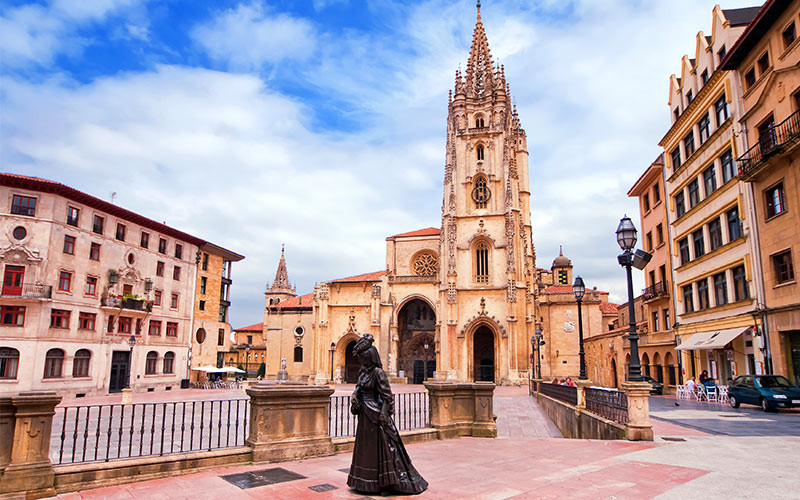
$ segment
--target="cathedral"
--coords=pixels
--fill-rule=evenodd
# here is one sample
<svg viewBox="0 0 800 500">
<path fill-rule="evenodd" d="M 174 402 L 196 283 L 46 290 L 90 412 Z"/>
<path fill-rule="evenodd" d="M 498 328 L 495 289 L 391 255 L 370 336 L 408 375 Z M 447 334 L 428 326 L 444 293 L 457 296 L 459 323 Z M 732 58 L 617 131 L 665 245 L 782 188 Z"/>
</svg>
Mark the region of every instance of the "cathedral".
<svg viewBox="0 0 800 500">
<path fill-rule="evenodd" d="M 427 378 L 458 381 L 492 381 L 499 384 L 520 384 L 527 379 L 530 368 L 530 339 L 537 327 L 539 283 L 532 237 L 528 159 L 525 133 L 511 98 L 503 67 L 493 62 L 479 9 L 465 72 L 457 71 L 448 106 L 441 226 L 393 235 L 386 239 L 386 270 L 320 283 L 310 294 L 298 296 L 290 283 L 283 251 L 274 282 L 266 290 L 263 336 L 266 346 L 268 374 L 286 357 L 290 378 L 316 384 L 354 382 L 359 369 L 350 349 L 360 334 L 372 333 L 392 381 L 418 383 Z"/>
</svg>

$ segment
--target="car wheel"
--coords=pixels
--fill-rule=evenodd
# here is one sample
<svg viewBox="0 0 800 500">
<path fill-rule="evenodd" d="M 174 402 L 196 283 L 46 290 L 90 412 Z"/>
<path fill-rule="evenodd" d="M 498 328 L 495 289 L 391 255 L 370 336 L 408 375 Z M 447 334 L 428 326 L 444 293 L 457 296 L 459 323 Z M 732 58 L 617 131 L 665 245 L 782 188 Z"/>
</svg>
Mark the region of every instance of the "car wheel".
<svg viewBox="0 0 800 500">
<path fill-rule="evenodd" d="M 762 397 L 761 400 L 761 407 L 764 412 L 768 412 L 772 411 L 772 410 L 768 403 L 766 399 Z"/>
<path fill-rule="evenodd" d="M 731 407 L 735 408 L 739 408 L 740 404 L 736 397 L 732 395 L 730 395 L 729 398 L 729 403 Z"/>
</svg>

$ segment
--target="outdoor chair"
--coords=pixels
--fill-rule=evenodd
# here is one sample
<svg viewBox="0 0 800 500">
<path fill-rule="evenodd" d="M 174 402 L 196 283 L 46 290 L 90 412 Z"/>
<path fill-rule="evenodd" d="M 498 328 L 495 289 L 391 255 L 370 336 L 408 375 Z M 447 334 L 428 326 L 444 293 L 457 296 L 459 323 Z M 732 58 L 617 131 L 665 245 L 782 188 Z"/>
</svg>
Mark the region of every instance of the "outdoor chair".
<svg viewBox="0 0 800 500">
<path fill-rule="evenodd" d="M 677 385 L 676 388 L 676 399 L 685 399 L 687 395 L 686 394 L 686 389 L 685 385 Z"/>
<path fill-rule="evenodd" d="M 720 386 L 719 389 L 719 402 L 725 403 L 729 401 L 728 392 L 728 386 Z"/>
<path fill-rule="evenodd" d="M 695 397 L 697 401 L 707 401 L 708 399 L 707 395 L 706 388 L 703 384 L 696 386 L 696 390 Z"/>
<path fill-rule="evenodd" d="M 710 402 L 718 402 L 718 391 L 716 387 L 709 387 L 705 389 L 707 400 Z"/>
</svg>

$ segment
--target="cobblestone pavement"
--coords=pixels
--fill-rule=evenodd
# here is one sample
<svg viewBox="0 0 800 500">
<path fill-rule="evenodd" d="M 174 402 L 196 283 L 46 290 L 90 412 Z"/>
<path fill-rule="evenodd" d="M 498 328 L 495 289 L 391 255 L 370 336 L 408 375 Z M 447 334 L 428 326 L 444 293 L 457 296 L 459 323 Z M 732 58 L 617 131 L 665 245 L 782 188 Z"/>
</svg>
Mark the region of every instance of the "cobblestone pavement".
<svg viewBox="0 0 800 500">
<path fill-rule="evenodd" d="M 496 421 L 499 439 L 534 438 L 561 438 L 562 434 L 542 410 L 533 397 L 528 396 L 528 387 L 504 387 L 496 387 L 494 398 L 494 413 L 498 416 Z"/>
</svg>

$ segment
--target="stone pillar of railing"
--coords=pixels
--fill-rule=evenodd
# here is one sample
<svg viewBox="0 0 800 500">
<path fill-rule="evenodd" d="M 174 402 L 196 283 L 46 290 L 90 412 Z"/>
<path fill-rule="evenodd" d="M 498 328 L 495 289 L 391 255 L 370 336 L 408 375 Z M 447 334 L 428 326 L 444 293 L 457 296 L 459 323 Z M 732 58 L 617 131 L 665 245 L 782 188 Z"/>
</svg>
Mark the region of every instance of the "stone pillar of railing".
<svg viewBox="0 0 800 500">
<path fill-rule="evenodd" d="M 586 389 L 592 386 L 592 381 L 588 380 L 583 380 L 579 379 L 575 381 L 577 392 L 577 403 L 576 408 L 580 411 L 585 411 Z"/>
<path fill-rule="evenodd" d="M 430 425 L 437 430 L 441 439 L 463 436 L 486 437 L 496 437 L 496 426 L 493 413 L 493 393 L 495 385 L 487 382 L 471 383 L 436 382 L 425 382 L 425 386 L 428 391 L 430 404 Z"/>
<path fill-rule="evenodd" d="M 12 445 L 14 440 L 15 418 L 15 408 L 12 402 L 12 398 L 10 397 L 0 397 L 0 477 L 1 479 L 6 466 L 10 463 L 12 454 Z"/>
<path fill-rule="evenodd" d="M 6 466 L 0 481 L 0 493 L 24 493 L 24 498 L 31 499 L 55 496 L 53 467 L 49 457 L 50 439 L 55 408 L 62 399 L 54 392 L 24 392 L 10 398 L 15 410 L 15 420 L 10 464 Z"/>
<path fill-rule="evenodd" d="M 651 387 L 650 383 L 642 382 L 626 382 L 621 385 L 626 394 L 628 407 L 627 439 L 637 441 L 653 441 L 653 432 L 649 416 L 649 394 Z"/>
<path fill-rule="evenodd" d="M 249 432 L 246 444 L 253 448 L 253 461 L 258 462 L 273 462 L 299 459 L 334 454 L 334 449 L 328 429 L 330 398 L 334 391 L 330 386 L 324 385 L 319 386 L 292 383 L 280 384 L 270 381 L 263 381 L 245 390 L 250 397 L 250 421 Z"/>
</svg>

